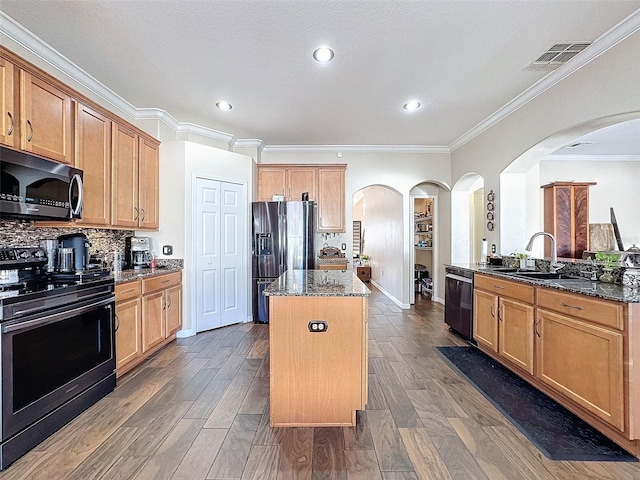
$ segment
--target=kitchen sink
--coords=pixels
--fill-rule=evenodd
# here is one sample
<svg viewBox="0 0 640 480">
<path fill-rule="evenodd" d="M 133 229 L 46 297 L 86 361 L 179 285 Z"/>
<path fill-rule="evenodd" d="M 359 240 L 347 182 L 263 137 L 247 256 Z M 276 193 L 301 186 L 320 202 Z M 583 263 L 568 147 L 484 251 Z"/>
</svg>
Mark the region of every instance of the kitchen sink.
<svg viewBox="0 0 640 480">
<path fill-rule="evenodd" d="M 533 279 L 546 280 L 575 279 L 580 277 L 577 277 L 561 273 L 539 272 L 514 272 L 514 275 L 521 277 Z"/>
</svg>

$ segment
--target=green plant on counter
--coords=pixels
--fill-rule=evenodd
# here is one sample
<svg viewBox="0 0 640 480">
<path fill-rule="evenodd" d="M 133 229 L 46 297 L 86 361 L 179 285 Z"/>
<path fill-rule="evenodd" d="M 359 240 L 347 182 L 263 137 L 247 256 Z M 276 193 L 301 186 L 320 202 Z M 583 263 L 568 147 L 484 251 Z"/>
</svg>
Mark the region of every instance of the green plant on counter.
<svg viewBox="0 0 640 480">
<path fill-rule="evenodd" d="M 510 256 L 514 257 L 518 260 L 521 260 L 529 258 L 529 254 L 525 253 L 522 253 L 515 251 L 511 253 Z"/>
<path fill-rule="evenodd" d="M 609 253 L 597 252 L 595 256 L 597 262 L 603 265 L 604 268 L 620 268 L 620 259 L 621 255 L 618 253 Z"/>
<path fill-rule="evenodd" d="M 365 253 L 364 252 L 361 256 L 361 259 L 365 261 L 369 261 L 371 257 L 369 257 L 371 256 Z"/>
</svg>

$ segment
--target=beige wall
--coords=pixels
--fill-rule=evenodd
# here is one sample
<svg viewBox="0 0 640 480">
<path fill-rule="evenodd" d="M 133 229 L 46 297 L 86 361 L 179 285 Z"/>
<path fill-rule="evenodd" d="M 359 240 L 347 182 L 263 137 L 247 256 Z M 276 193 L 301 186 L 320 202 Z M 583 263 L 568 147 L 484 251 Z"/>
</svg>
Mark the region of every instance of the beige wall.
<svg viewBox="0 0 640 480">
<path fill-rule="evenodd" d="M 640 77 L 640 63 L 637 59 L 640 51 L 640 32 L 636 32 L 541 94 L 459 148 L 452 152 L 451 176 L 454 182 L 468 172 L 477 172 L 485 179 L 485 191 L 492 189 L 496 192 L 498 209 L 503 200 L 500 190 L 500 173 L 517 158 L 526 153 L 533 158 L 534 164 L 547 154 L 581 135 L 616 121 L 607 117 L 633 112 L 628 118 L 640 116 L 640 89 L 637 84 Z M 488 242 L 500 244 L 501 223 L 498 219 L 495 232 L 487 232 Z"/>
</svg>

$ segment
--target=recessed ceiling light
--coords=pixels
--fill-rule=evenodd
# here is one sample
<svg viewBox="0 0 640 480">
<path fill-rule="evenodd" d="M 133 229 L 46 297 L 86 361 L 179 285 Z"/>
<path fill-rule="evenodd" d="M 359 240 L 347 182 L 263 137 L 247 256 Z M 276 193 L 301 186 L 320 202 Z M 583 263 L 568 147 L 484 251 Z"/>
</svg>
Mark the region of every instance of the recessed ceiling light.
<svg viewBox="0 0 640 480">
<path fill-rule="evenodd" d="M 421 104 L 417 101 L 413 100 L 408 102 L 403 105 L 403 109 L 407 110 L 408 111 L 414 111 L 420 108 Z"/>
<path fill-rule="evenodd" d="M 333 50 L 328 47 L 320 47 L 313 51 L 313 57 L 317 62 L 324 63 L 330 62 L 334 58 L 334 54 Z"/>
<path fill-rule="evenodd" d="M 231 110 L 233 108 L 231 104 L 228 102 L 224 101 L 220 101 L 216 103 L 216 107 L 220 109 L 220 110 L 227 111 Z"/>
</svg>

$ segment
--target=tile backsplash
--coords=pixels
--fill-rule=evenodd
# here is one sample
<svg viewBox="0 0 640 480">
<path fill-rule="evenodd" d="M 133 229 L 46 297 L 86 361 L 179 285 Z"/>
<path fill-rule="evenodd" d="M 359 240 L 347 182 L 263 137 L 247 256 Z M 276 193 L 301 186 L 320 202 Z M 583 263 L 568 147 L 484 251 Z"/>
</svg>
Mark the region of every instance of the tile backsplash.
<svg viewBox="0 0 640 480">
<path fill-rule="evenodd" d="M 91 244 L 90 250 L 91 254 L 98 253 L 106 254 L 118 250 L 124 253 L 125 243 L 125 237 L 133 235 L 134 231 L 113 230 L 75 227 L 65 228 L 52 228 L 36 226 L 34 222 L 30 221 L 14 219 L 0 219 L 0 247 L 15 246 L 38 246 L 41 239 L 54 239 L 63 234 L 76 233 L 80 232 L 85 234 Z"/>
</svg>

